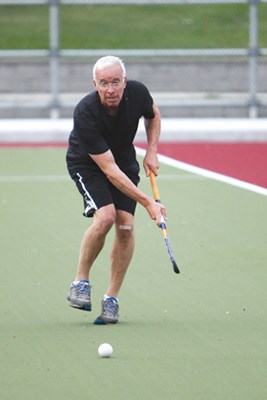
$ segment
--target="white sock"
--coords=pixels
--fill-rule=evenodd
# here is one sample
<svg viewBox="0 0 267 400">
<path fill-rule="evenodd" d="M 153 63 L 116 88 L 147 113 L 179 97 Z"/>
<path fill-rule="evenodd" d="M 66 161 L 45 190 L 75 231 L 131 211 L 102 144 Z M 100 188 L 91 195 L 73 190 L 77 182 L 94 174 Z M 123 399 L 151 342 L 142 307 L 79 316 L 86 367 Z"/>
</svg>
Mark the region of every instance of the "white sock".
<svg viewBox="0 0 267 400">
<path fill-rule="evenodd" d="M 118 298 L 117 298 L 113 296 L 109 296 L 105 294 L 104 297 L 104 301 L 110 298 L 112 298 L 116 300 L 118 304 L 119 301 Z"/>
<path fill-rule="evenodd" d="M 75 285 L 79 283 L 81 281 L 77 280 L 74 280 L 73 283 Z M 88 282 L 89 284 L 89 281 Z"/>
</svg>

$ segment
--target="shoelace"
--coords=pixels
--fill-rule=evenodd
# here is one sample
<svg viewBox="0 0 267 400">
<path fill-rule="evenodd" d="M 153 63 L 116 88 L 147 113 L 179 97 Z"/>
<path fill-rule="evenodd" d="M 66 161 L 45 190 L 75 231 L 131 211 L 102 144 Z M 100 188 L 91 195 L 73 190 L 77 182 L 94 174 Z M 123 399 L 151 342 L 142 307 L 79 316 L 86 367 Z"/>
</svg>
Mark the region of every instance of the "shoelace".
<svg viewBox="0 0 267 400">
<path fill-rule="evenodd" d="M 112 299 L 108 299 L 104 301 L 104 309 L 109 312 L 113 314 L 117 312 L 117 304 L 116 300 Z"/>
<path fill-rule="evenodd" d="M 90 285 L 88 283 L 84 282 L 80 282 L 78 286 L 79 291 L 79 295 L 87 296 L 89 295 Z"/>
</svg>

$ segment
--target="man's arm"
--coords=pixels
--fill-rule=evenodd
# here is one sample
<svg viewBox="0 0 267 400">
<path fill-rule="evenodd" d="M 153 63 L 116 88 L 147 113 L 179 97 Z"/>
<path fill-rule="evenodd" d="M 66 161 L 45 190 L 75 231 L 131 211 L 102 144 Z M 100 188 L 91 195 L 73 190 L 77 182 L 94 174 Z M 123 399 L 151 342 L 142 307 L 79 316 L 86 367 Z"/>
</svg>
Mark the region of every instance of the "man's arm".
<svg viewBox="0 0 267 400">
<path fill-rule="evenodd" d="M 143 164 L 146 175 L 149 176 L 150 170 L 157 176 L 158 172 L 159 164 L 157 154 L 158 143 L 160 135 L 161 125 L 161 119 L 159 110 L 156 104 L 154 102 L 153 107 L 154 115 L 155 115 L 153 119 L 146 119 L 144 120 L 147 138 L 147 147 L 146 154 L 144 158 Z"/>
<path fill-rule="evenodd" d="M 95 155 L 90 154 L 90 156 L 104 173 L 112 184 L 118 189 L 125 194 L 139 203 L 145 207 L 148 213 L 153 220 L 156 220 L 157 225 L 160 225 L 162 215 L 166 220 L 166 212 L 165 207 L 161 204 L 155 202 L 154 199 L 148 196 L 144 193 L 137 187 L 133 183 L 120 169 L 115 162 L 114 158 L 110 150 L 106 152 L 101 154 Z"/>
</svg>

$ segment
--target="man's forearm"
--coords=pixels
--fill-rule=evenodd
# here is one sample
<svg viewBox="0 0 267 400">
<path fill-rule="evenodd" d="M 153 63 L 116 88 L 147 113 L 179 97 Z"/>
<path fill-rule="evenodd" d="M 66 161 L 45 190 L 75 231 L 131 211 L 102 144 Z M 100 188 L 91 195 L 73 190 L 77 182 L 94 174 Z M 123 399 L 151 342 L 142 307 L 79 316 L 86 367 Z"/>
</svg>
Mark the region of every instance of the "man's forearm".
<svg viewBox="0 0 267 400">
<path fill-rule="evenodd" d="M 139 203 L 145 207 L 147 207 L 150 202 L 151 202 L 151 198 L 144 193 L 136 186 L 133 183 L 118 167 L 114 165 L 112 168 L 111 167 L 107 173 L 106 171 L 107 177 L 114 186 L 123 193 Z"/>
</svg>

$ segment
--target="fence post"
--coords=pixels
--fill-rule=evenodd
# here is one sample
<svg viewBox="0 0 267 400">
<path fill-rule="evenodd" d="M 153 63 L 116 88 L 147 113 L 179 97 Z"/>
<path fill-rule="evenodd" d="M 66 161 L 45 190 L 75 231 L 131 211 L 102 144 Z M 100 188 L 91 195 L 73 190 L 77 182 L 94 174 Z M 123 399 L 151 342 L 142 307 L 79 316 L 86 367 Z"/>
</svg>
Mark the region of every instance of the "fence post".
<svg viewBox="0 0 267 400">
<path fill-rule="evenodd" d="M 59 107 L 60 109 L 59 100 L 59 0 L 49 0 L 50 5 L 49 12 L 49 41 L 50 67 L 50 91 L 51 95 L 50 112 L 50 118 L 59 118 Z"/>
<path fill-rule="evenodd" d="M 258 110 L 259 102 L 257 97 L 258 85 L 258 58 L 259 54 L 258 41 L 258 16 L 259 0 L 249 0 L 249 86 L 250 84 L 249 91 L 250 95 L 249 106 L 249 118 L 257 118 L 258 114 Z"/>
</svg>

